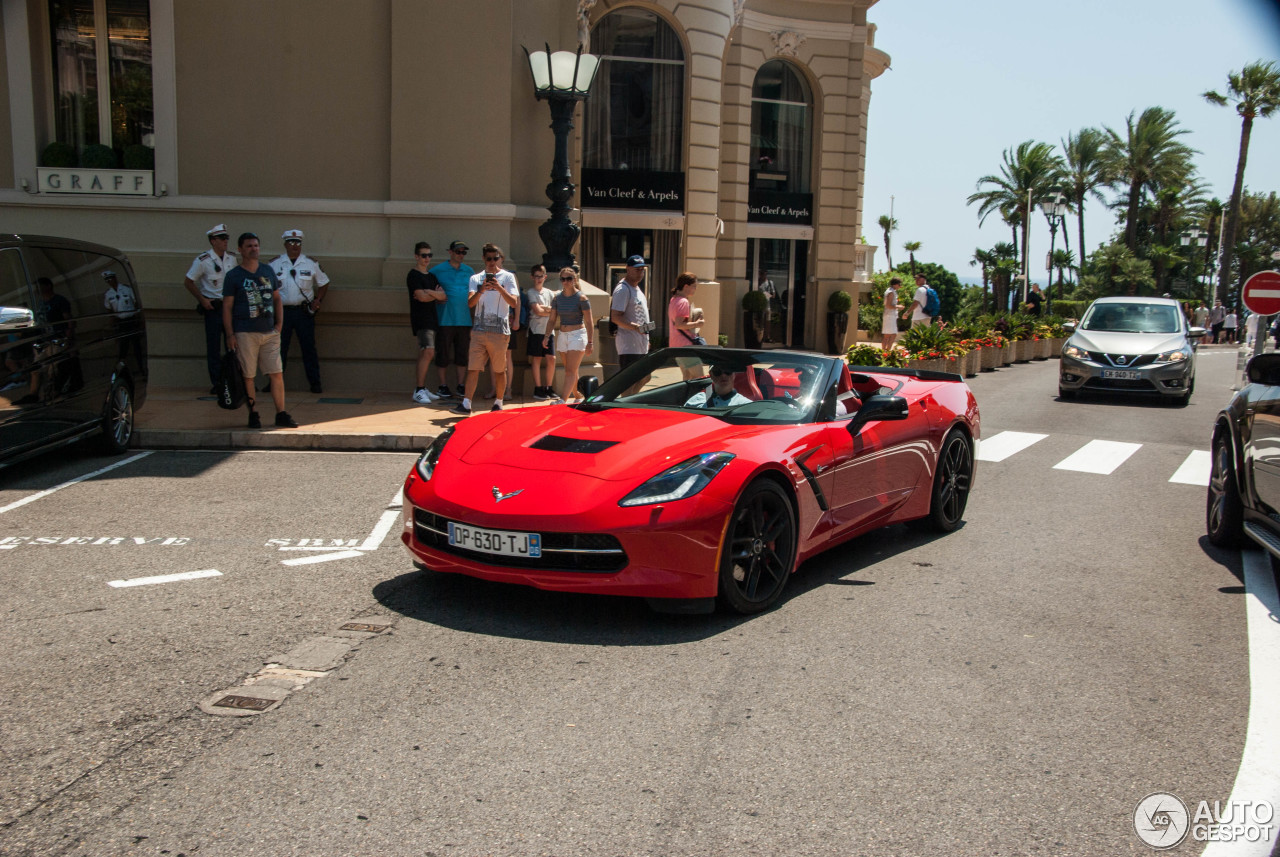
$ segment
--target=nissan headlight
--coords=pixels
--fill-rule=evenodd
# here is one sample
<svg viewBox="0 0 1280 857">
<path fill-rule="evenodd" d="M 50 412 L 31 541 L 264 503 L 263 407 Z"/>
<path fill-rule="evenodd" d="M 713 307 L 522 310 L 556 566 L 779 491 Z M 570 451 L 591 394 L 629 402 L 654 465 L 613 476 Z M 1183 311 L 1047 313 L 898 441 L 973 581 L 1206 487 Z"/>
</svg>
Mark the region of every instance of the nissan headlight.
<svg viewBox="0 0 1280 857">
<path fill-rule="evenodd" d="M 681 462 L 665 470 L 647 481 L 630 493 L 619 502 L 619 506 L 636 506 L 668 502 L 693 496 L 705 488 L 711 481 L 735 456 L 725 451 L 698 455 Z"/>
<path fill-rule="evenodd" d="M 1064 348 L 1063 355 L 1078 360 L 1086 361 L 1091 360 L 1088 351 L 1075 345 L 1069 344 Z"/>
<path fill-rule="evenodd" d="M 1161 353 L 1156 356 L 1154 362 L 1159 363 L 1172 363 L 1184 361 L 1189 358 L 1189 351 L 1181 348 Z"/>
<path fill-rule="evenodd" d="M 455 428 L 451 427 L 438 435 L 422 454 L 416 463 L 416 469 L 419 475 L 425 480 L 430 480 L 445 445 L 454 432 Z"/>
</svg>

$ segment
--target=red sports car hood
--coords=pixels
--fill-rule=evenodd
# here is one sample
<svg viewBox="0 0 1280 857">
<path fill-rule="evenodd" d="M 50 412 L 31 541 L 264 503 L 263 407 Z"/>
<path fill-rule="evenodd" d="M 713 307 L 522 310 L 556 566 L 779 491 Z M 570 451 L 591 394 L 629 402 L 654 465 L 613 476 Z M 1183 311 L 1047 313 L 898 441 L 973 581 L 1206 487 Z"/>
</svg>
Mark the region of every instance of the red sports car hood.
<svg viewBox="0 0 1280 857">
<path fill-rule="evenodd" d="M 764 431 L 777 431 L 779 427 L 730 425 L 714 417 L 667 410 L 608 408 L 595 412 L 584 412 L 568 406 L 521 408 L 499 416 L 464 419 L 446 449 L 471 466 L 498 464 L 533 471 L 579 474 L 610 481 L 649 476 L 698 452 L 729 451 L 732 440 Z"/>
</svg>

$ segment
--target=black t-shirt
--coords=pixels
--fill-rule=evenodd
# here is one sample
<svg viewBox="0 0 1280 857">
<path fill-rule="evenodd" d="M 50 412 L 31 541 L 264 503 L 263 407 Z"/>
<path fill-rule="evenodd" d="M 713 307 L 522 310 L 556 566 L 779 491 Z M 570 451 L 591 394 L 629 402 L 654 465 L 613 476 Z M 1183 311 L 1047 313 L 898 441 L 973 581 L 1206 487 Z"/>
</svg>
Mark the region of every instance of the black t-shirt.
<svg viewBox="0 0 1280 857">
<path fill-rule="evenodd" d="M 429 272 L 423 273 L 414 268 L 409 270 L 407 277 L 407 287 L 410 304 L 410 316 L 412 331 L 416 333 L 421 330 L 434 330 L 438 329 L 437 301 L 423 302 L 413 299 L 414 292 L 421 289 L 433 291 L 440 287 L 437 277 Z"/>
<path fill-rule="evenodd" d="M 1032 306 L 1029 310 L 1029 314 L 1037 317 L 1041 315 L 1041 306 L 1043 299 L 1043 294 L 1033 291 L 1028 294 L 1027 303 Z"/>
</svg>

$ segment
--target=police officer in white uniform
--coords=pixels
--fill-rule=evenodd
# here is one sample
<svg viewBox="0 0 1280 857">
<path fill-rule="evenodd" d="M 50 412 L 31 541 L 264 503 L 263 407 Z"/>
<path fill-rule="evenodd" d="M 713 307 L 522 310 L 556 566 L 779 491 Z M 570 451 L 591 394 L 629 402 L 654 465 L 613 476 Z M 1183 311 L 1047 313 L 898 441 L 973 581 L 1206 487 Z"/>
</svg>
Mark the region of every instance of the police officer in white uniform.
<svg viewBox="0 0 1280 857">
<path fill-rule="evenodd" d="M 315 315 L 319 310 L 328 288 L 329 278 L 317 261 L 302 253 L 303 232 L 297 228 L 284 231 L 285 253 L 277 257 L 270 263 L 280 282 L 284 314 L 280 345 L 282 361 L 286 364 L 293 334 L 298 335 L 305 372 L 312 393 L 322 393 L 318 356 L 315 340 Z"/>
<path fill-rule="evenodd" d="M 186 275 L 183 286 L 198 300 L 197 311 L 203 315 L 206 339 L 207 365 L 212 387 L 210 393 L 216 396 L 221 372 L 221 358 L 224 347 L 222 315 L 222 290 L 224 275 L 238 264 L 235 255 L 228 252 L 229 235 L 225 224 L 219 224 L 205 233 L 212 248 L 196 257 Z"/>
</svg>

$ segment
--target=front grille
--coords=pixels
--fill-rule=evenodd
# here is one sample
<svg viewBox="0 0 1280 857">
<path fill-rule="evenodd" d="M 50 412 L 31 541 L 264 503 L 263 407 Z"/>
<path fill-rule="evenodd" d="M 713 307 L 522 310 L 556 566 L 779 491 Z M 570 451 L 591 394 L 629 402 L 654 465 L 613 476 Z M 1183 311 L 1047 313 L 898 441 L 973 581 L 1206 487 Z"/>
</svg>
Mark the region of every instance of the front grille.
<svg viewBox="0 0 1280 857">
<path fill-rule="evenodd" d="M 627 557 L 619 541 L 611 535 L 597 534 L 541 532 L 542 556 L 538 558 L 511 557 L 459 548 L 448 544 L 448 519 L 422 509 L 414 509 L 414 537 L 421 544 L 451 555 L 477 561 L 492 566 L 534 570 L 606 573 L 619 571 L 627 565 Z"/>
<path fill-rule="evenodd" d="M 1089 359 L 1096 363 L 1117 368 L 1134 368 L 1153 364 L 1155 355 L 1149 354 L 1137 355 L 1110 354 L 1106 353 L 1089 351 Z"/>
<path fill-rule="evenodd" d="M 1125 379 L 1104 379 L 1099 377 L 1088 379 L 1084 386 L 1086 389 L 1139 391 L 1144 392 L 1156 392 L 1156 388 L 1151 381 L 1144 379 L 1129 380 Z"/>
</svg>

